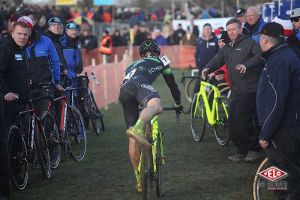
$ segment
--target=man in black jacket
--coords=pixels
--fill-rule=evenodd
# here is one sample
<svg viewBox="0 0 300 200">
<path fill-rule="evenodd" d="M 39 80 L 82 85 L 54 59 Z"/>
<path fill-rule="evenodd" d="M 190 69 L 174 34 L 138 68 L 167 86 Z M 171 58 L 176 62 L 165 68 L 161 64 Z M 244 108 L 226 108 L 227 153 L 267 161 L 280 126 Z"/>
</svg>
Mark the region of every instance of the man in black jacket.
<svg viewBox="0 0 300 200">
<path fill-rule="evenodd" d="M 227 65 L 231 91 L 232 93 L 229 108 L 229 128 L 231 139 L 237 148 L 238 150 L 237 154 L 231 156 L 227 159 L 234 161 L 241 161 L 239 160 L 251 161 L 255 160 L 258 156 L 259 147 L 258 142 L 258 133 L 255 129 L 254 123 L 255 115 L 255 103 L 256 89 L 262 65 L 261 50 L 258 44 L 248 36 L 242 35 L 242 24 L 238 19 L 234 18 L 227 22 L 226 26 L 229 38 L 230 38 L 230 43 L 221 48 L 219 52 L 205 67 L 202 71 L 202 77 L 205 78 L 206 74 L 210 73 L 214 71 L 225 64 Z"/>
<path fill-rule="evenodd" d="M 290 49 L 287 43 L 283 42 L 283 27 L 279 24 L 272 22 L 265 25 L 261 31 L 260 43 L 265 61 L 264 68 L 260 77 L 257 90 L 257 111 L 259 122 L 262 127 L 259 138 L 259 142 L 262 148 L 266 149 L 268 158 L 272 165 L 275 165 L 279 168 L 288 173 L 287 182 L 287 190 L 283 190 L 277 193 L 279 199 L 300 200 L 300 116 L 300 61 L 292 49 Z"/>
<path fill-rule="evenodd" d="M 27 63 L 28 63 L 25 47 L 26 43 L 27 44 L 30 33 L 28 25 L 24 22 L 14 22 L 12 29 L 12 37 L 6 40 L 0 47 L 0 91 L 4 96 L 4 110 L 5 122 L 4 127 L 0 133 L 2 138 L 6 137 L 2 134 L 6 133 L 6 129 L 10 124 L 14 123 L 16 117 L 19 111 L 25 109 L 25 103 L 28 98 L 29 92 L 29 76 Z M 9 178 L 6 166 L 3 160 L 3 150 L 1 150 L 1 168 L 5 168 L 0 170 L 1 175 L 0 176 L 0 197 L 6 198 L 9 194 L 9 186 L 8 182 Z M 18 106 L 14 105 L 16 100 L 20 103 Z M 0 147 L 3 148 L 4 144 L 1 144 Z"/>
<path fill-rule="evenodd" d="M 53 43 L 56 49 L 57 53 L 59 57 L 60 62 L 60 66 L 61 72 L 65 73 L 65 74 L 67 73 L 66 68 L 66 62 L 64 58 L 63 51 L 62 43 L 63 37 L 63 25 L 61 21 L 58 17 L 53 17 L 48 20 L 49 29 L 48 30 L 45 34 L 45 36 L 49 37 Z"/>
</svg>

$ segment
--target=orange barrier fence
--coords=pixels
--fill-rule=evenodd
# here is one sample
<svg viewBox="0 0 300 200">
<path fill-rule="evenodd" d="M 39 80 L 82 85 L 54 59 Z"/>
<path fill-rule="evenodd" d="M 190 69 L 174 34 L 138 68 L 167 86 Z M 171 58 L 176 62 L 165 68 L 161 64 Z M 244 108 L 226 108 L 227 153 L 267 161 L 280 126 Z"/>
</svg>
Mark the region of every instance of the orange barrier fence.
<svg viewBox="0 0 300 200">
<path fill-rule="evenodd" d="M 174 68 L 186 68 L 190 65 L 194 67 L 195 65 L 195 60 L 194 56 L 195 50 L 195 46 L 173 45 L 175 46 L 161 46 L 161 50 L 162 54 L 164 54 L 168 56 L 168 57 L 171 61 L 171 66 Z M 126 52 L 129 52 L 133 60 L 139 59 L 138 47 L 136 46 L 135 46 L 131 48 L 123 47 L 114 47 L 113 50 L 113 54 L 108 62 L 110 62 L 114 61 L 114 62 L 123 60 L 123 57 Z M 83 49 L 82 53 L 83 59 L 83 64 L 84 66 L 88 66 L 93 64 L 92 61 L 94 59 L 96 65 L 102 63 L 103 63 L 102 56 L 99 52 L 98 49 L 94 49 L 87 52 Z"/>
</svg>

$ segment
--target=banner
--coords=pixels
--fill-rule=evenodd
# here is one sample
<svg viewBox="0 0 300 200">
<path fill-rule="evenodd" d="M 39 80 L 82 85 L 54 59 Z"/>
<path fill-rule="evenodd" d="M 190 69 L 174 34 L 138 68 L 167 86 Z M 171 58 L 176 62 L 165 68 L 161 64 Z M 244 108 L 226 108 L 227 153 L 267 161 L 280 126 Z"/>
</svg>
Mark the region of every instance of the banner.
<svg viewBox="0 0 300 200">
<path fill-rule="evenodd" d="M 77 0 L 56 0 L 56 5 L 76 5 L 77 4 Z"/>
<path fill-rule="evenodd" d="M 53 5 L 53 1 L 51 0 L 42 0 L 44 1 L 38 0 L 23 0 L 23 3 L 28 4 L 41 5 L 45 5 L 45 4 L 49 5 Z"/>
<path fill-rule="evenodd" d="M 94 5 L 97 6 L 112 5 L 114 5 L 114 0 L 94 0 Z"/>
</svg>

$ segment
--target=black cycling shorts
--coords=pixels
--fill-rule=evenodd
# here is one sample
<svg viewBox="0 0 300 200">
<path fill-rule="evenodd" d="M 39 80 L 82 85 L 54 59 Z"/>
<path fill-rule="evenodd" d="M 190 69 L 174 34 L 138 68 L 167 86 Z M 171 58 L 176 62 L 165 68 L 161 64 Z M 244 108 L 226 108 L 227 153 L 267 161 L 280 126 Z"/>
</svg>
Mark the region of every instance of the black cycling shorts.
<svg viewBox="0 0 300 200">
<path fill-rule="evenodd" d="M 125 121 L 128 127 L 133 126 L 134 126 L 139 116 L 139 110 L 138 112 L 139 105 L 144 106 L 145 106 L 150 99 L 155 98 L 160 98 L 159 95 L 152 85 L 142 84 L 141 85 L 128 82 L 121 86 L 120 90 L 119 101 L 121 102 L 123 110 Z"/>
</svg>

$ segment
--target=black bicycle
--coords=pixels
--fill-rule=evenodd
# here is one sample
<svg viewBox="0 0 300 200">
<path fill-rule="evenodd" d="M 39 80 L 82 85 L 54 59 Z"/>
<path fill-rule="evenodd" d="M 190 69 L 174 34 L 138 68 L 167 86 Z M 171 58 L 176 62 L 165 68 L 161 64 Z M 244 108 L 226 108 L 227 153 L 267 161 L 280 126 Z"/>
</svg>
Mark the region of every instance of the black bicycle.
<svg viewBox="0 0 300 200">
<path fill-rule="evenodd" d="M 77 104 L 81 112 L 85 122 L 87 128 L 90 120 L 91 122 L 94 130 L 96 134 L 97 135 L 101 135 L 104 131 L 105 129 L 103 119 L 103 115 L 100 111 L 96 103 L 94 96 L 92 92 L 89 88 L 89 80 L 94 80 L 97 85 L 99 85 L 99 83 L 96 77 L 93 72 L 89 77 L 87 73 L 84 74 L 86 75 L 81 75 L 76 77 L 75 79 L 81 84 L 78 88 L 77 86 L 79 99 L 78 98 Z"/>
<path fill-rule="evenodd" d="M 50 159 L 49 151 L 45 131 L 42 120 L 37 115 L 34 107 L 34 103 L 43 100 L 52 98 L 49 96 L 45 96 L 32 99 L 28 100 L 29 109 L 19 113 L 16 119 L 16 123 L 10 126 L 8 130 L 8 135 L 6 141 L 6 151 L 8 167 L 9 167 L 10 179 L 13 185 L 19 190 L 23 190 L 26 188 L 28 181 L 28 171 L 29 169 L 28 164 L 31 163 L 33 164 L 38 162 L 43 175 L 46 179 L 50 179 L 51 174 Z M 43 119 L 50 118 L 53 116 L 46 110 L 42 115 Z"/>
</svg>

